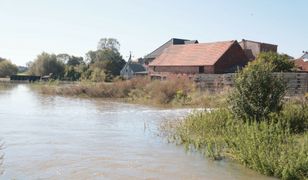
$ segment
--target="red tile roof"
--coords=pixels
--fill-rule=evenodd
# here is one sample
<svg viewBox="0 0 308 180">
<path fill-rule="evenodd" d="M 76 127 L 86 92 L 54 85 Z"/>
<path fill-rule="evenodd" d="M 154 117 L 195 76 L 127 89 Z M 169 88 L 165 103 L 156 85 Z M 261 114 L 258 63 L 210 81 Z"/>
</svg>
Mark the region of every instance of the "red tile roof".
<svg viewBox="0 0 308 180">
<path fill-rule="evenodd" d="M 203 66 L 214 65 L 222 56 L 236 41 L 225 41 L 221 42 L 207 43 L 181 45 L 171 46 L 164 50 L 164 52 L 152 62 L 149 66 Z"/>
</svg>

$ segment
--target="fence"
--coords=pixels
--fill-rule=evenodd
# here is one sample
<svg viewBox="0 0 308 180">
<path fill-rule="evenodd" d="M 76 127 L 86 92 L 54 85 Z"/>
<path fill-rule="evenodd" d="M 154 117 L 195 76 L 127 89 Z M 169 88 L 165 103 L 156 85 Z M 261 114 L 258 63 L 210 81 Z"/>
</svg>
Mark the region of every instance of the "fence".
<svg viewBox="0 0 308 180">
<path fill-rule="evenodd" d="M 195 76 L 195 80 L 198 84 L 200 88 L 204 90 L 215 91 L 220 91 L 226 88 L 232 87 L 234 84 L 234 78 L 235 74 L 234 73 L 230 73 L 228 74 L 200 74 Z M 288 89 L 287 91 L 288 95 L 302 95 L 308 92 L 308 73 L 282 73 L 283 77 L 287 84 Z M 280 75 L 281 73 L 273 73 L 276 75 Z"/>
</svg>

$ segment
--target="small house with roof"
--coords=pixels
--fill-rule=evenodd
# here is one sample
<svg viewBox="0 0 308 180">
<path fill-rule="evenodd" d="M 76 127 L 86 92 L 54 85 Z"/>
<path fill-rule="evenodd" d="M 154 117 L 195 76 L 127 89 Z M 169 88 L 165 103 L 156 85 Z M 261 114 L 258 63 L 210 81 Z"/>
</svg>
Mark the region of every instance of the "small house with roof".
<svg viewBox="0 0 308 180">
<path fill-rule="evenodd" d="M 242 68 L 248 63 L 248 59 L 245 54 L 243 50 L 237 41 L 225 41 L 221 42 L 204 43 L 192 44 L 187 44 L 172 46 L 170 46 L 167 48 L 156 58 L 149 65 L 149 71 L 150 75 L 154 77 L 158 76 L 162 77 L 164 73 L 170 74 L 212 74 L 231 73 L 235 72 L 238 68 Z"/>
<path fill-rule="evenodd" d="M 136 76 L 141 75 L 139 76 L 147 75 L 147 72 L 145 67 L 141 64 L 137 62 L 133 62 L 131 59 L 131 54 L 130 56 L 128 62 L 127 62 L 120 72 L 121 77 L 125 79 L 130 79 Z"/>
</svg>

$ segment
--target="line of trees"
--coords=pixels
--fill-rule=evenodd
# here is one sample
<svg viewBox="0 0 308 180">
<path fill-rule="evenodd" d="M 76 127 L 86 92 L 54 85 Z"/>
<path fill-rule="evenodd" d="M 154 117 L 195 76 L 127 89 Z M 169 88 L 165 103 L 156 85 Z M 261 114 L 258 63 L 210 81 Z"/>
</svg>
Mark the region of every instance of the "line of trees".
<svg viewBox="0 0 308 180">
<path fill-rule="evenodd" d="M 125 60 L 124 60 L 119 52 L 120 44 L 116 39 L 110 38 L 101 38 L 98 44 L 97 50 L 93 51 L 86 52 L 86 58 L 73 56 L 68 54 L 49 54 L 45 52 L 41 53 L 37 57 L 33 62 L 30 62 L 26 65 L 30 68 L 28 74 L 41 76 L 48 75 L 52 74 L 52 78 L 56 79 L 67 80 L 73 80 L 73 81 L 82 79 L 85 80 L 89 80 L 97 82 L 100 81 L 112 81 L 116 77 L 120 75 L 120 71 L 125 64 Z"/>
<path fill-rule="evenodd" d="M 18 70 L 17 66 L 10 61 L 6 59 L 0 57 L 0 77 L 7 77 L 17 73 L 18 71 Z"/>
</svg>

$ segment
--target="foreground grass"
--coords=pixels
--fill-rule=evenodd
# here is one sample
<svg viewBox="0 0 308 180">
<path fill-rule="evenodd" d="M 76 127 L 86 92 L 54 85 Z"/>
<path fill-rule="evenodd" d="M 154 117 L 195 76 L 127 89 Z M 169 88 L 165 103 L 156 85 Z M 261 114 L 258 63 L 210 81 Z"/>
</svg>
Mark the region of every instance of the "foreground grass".
<svg viewBox="0 0 308 180">
<path fill-rule="evenodd" d="M 266 175 L 278 177 L 284 179 L 308 179 L 308 108 L 307 104 L 303 106 L 298 104 L 287 104 L 285 108 L 281 113 L 272 115 L 270 119 L 258 123 L 254 121 L 244 121 L 236 118 L 230 113 L 228 109 L 223 108 L 210 112 L 197 112 L 193 113 L 179 123 L 168 123 L 163 125 L 163 129 L 169 133 L 170 140 L 184 145 L 188 149 L 195 149 L 216 160 L 226 158 L 230 158 L 248 167 Z"/>
<path fill-rule="evenodd" d="M 103 83 L 83 82 L 75 84 L 62 85 L 56 82 L 45 84 L 39 84 L 33 85 L 43 93 L 52 95 L 75 96 L 99 98 L 120 99 L 127 102 L 153 105 L 157 106 L 180 107 L 186 106 L 193 107 L 213 107 L 224 106 L 226 98 L 227 91 L 216 93 L 204 92 L 197 89 L 192 81 L 183 79 L 177 79 L 165 81 L 152 81 L 146 78 L 139 78 L 126 81 L 119 81 L 112 83 Z"/>
</svg>

